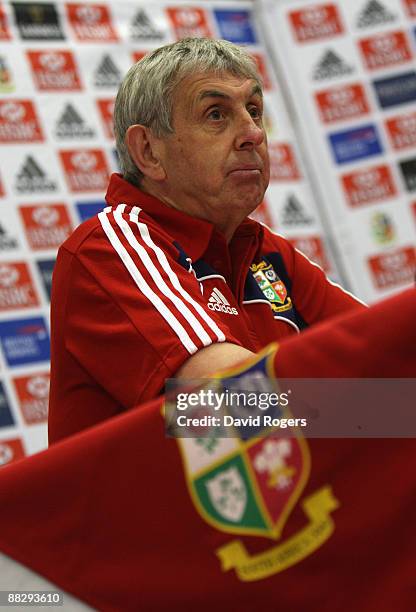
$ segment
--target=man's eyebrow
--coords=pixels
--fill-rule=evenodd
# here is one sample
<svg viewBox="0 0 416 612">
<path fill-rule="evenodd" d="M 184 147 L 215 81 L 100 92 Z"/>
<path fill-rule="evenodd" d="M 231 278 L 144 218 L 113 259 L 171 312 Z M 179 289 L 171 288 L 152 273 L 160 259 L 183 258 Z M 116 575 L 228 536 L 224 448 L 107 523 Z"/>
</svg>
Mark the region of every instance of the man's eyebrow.
<svg viewBox="0 0 416 612">
<path fill-rule="evenodd" d="M 217 90 L 203 90 L 197 97 L 198 101 L 201 101 L 207 98 L 211 97 L 216 98 L 229 99 L 232 97 L 227 94 L 221 91 Z M 258 95 L 262 98 L 262 88 L 257 84 L 254 85 L 249 97 L 253 97 L 254 95 Z"/>
<path fill-rule="evenodd" d="M 223 92 L 215 90 L 203 90 L 198 96 L 198 100 L 202 100 L 209 97 L 213 97 L 220 98 L 228 99 L 231 97 Z"/>
<path fill-rule="evenodd" d="M 251 96 L 250 97 L 257 95 L 258 95 L 261 97 L 263 97 L 263 93 L 262 89 L 259 84 L 255 84 L 251 92 Z"/>
</svg>

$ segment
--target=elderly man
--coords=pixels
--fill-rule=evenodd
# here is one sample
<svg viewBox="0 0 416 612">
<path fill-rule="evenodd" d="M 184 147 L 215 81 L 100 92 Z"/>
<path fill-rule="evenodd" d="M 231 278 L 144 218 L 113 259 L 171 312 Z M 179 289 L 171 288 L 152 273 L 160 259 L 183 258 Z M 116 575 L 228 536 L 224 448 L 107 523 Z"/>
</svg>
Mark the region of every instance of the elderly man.
<svg viewBox="0 0 416 612">
<path fill-rule="evenodd" d="M 96 217 L 82 224 L 60 248 L 55 269 L 52 302 L 52 357 L 50 407 L 50 441 L 55 441 L 126 410 L 163 392 L 166 377 L 201 377 L 245 359 L 272 341 L 280 340 L 312 324 L 361 306 L 360 302 L 327 279 L 320 268 L 310 262 L 281 237 L 247 217 L 262 201 L 269 179 L 269 163 L 263 117 L 262 84 L 255 65 L 246 51 L 228 42 L 204 39 L 185 39 L 155 50 L 131 68 L 120 88 L 115 105 L 115 131 L 123 175 L 112 175 L 106 198 L 109 206 Z"/>
</svg>

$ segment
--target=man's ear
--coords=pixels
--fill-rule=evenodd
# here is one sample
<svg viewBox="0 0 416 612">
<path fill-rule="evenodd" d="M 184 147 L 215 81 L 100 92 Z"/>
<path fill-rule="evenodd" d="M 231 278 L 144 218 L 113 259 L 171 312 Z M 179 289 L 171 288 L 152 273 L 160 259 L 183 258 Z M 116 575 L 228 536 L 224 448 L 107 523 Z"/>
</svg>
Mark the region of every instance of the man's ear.
<svg viewBox="0 0 416 612">
<path fill-rule="evenodd" d="M 126 133 L 125 141 L 130 155 L 138 168 L 145 176 L 152 180 L 159 181 L 163 180 L 166 176 L 166 174 L 158 154 L 157 138 L 151 132 L 150 128 L 137 124 L 129 127 Z"/>
</svg>

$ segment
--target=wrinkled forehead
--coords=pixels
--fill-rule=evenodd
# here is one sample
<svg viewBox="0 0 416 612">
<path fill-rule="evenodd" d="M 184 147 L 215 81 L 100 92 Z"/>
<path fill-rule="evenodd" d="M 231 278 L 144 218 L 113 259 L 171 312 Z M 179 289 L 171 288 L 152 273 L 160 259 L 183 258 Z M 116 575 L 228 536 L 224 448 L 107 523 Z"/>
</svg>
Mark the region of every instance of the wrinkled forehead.
<svg viewBox="0 0 416 612">
<path fill-rule="evenodd" d="M 193 107 L 208 98 L 248 99 L 254 96 L 262 97 L 262 90 L 261 83 L 253 78 L 242 75 L 238 75 L 228 72 L 199 72 L 186 75 L 180 82 L 176 88 L 175 95 L 177 102 L 182 101 L 183 104 L 189 107 Z"/>
</svg>

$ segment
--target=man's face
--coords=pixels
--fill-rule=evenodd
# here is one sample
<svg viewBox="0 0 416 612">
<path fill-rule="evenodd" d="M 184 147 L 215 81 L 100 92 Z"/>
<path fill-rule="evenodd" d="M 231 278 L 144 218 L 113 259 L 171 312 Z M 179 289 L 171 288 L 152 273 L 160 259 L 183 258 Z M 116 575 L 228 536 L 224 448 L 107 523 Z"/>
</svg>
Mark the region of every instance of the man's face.
<svg viewBox="0 0 416 612">
<path fill-rule="evenodd" d="M 219 76 L 212 73 L 198 73 L 187 77 L 178 85 L 173 100 L 173 134 L 161 139 L 161 159 L 166 175 L 163 187 L 168 202 L 190 214 L 209 220 L 228 235 L 262 201 L 269 179 L 269 162 L 265 132 L 262 121 L 263 102 L 260 90 L 254 80 L 237 77 L 228 73 Z"/>
</svg>

